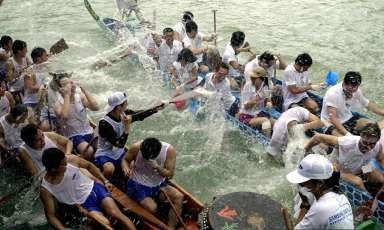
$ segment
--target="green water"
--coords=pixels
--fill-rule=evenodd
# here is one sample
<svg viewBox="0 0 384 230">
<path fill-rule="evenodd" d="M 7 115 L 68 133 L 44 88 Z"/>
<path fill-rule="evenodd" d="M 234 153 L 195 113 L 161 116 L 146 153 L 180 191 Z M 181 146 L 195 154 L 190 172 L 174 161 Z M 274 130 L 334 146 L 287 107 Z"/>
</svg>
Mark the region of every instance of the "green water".
<svg viewBox="0 0 384 230">
<path fill-rule="evenodd" d="M 360 71 L 363 76 L 363 89 L 367 97 L 384 106 L 382 99 L 384 90 L 381 80 L 383 73 L 384 2 L 379 0 L 363 1 L 354 0 L 300 1 L 296 0 L 248 1 L 210 1 L 206 0 L 190 1 L 139 1 L 143 12 L 151 19 L 155 8 L 157 27 L 159 31 L 166 26 L 173 26 L 179 19 L 182 11 L 189 10 L 193 12 L 202 32 L 209 33 L 213 31 L 213 9 L 218 9 L 217 18 L 218 46 L 222 50 L 234 30 L 242 30 L 255 51 L 261 52 L 267 50 L 282 54 L 290 63 L 298 53 L 305 51 L 312 55 L 314 62 L 311 72 L 312 82 L 321 82 L 329 69 L 343 73 L 350 70 Z M 157 137 L 175 146 L 177 153 L 176 180 L 188 190 L 204 202 L 209 202 L 215 196 L 234 191 L 252 191 L 268 194 L 286 206 L 290 206 L 293 194 L 293 189 L 284 178 L 287 170 L 268 164 L 262 156 L 263 148 L 218 116 L 208 115 L 206 120 L 196 120 L 187 112 L 178 112 L 169 108 L 140 123 L 134 124 L 128 143 L 150 136 Z M 103 107 L 109 94 L 118 90 L 128 92 L 130 107 L 135 109 L 149 107 L 164 99 L 168 99 L 172 92 L 162 85 L 162 81 L 151 78 L 150 74 L 137 69 L 125 62 L 97 71 L 92 71 L 88 67 L 92 61 L 89 57 L 111 49 L 118 44 L 103 33 L 87 12 L 81 0 L 54 1 L 50 0 L 5 0 L 0 9 L 0 34 L 7 34 L 15 38 L 27 41 L 29 50 L 36 46 L 48 47 L 63 36 L 71 48 L 53 59 L 53 64 L 56 68 L 73 70 L 75 79 L 93 92 Z M 45 222 L 39 203 L 20 195 L 5 208 L 1 209 L 1 216 L 13 217 L 8 222 L 18 220 L 22 222 L 29 219 L 39 222 Z M 114 1 L 95 0 L 91 2 L 96 12 L 102 16 L 117 16 Z M 0 185 L 1 194 L 12 191 L 10 175 L 2 173 Z M 92 114 L 96 119 L 104 115 L 101 111 Z M 249 57 L 242 54 L 241 59 L 245 60 Z"/>
</svg>

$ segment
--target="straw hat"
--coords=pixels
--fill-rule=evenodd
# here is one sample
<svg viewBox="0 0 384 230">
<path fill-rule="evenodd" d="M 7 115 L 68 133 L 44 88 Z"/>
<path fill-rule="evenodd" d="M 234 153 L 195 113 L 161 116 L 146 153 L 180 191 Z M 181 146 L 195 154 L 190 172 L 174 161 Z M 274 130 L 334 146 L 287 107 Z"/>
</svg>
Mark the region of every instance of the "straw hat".
<svg viewBox="0 0 384 230">
<path fill-rule="evenodd" d="M 262 78 L 266 77 L 267 72 L 266 71 L 264 68 L 260 67 L 256 67 L 250 75 L 250 78 Z"/>
</svg>

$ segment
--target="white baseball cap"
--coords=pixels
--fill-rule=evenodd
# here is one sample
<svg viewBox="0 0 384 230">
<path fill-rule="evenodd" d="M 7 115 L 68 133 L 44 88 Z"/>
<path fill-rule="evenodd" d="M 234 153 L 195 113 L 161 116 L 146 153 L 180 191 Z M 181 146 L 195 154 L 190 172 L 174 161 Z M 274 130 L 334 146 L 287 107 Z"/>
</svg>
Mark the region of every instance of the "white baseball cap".
<svg viewBox="0 0 384 230">
<path fill-rule="evenodd" d="M 291 183 L 296 184 L 302 183 L 308 181 L 312 179 L 317 179 L 321 180 L 323 179 L 327 179 L 331 177 L 333 173 L 333 165 L 328 159 L 321 155 L 317 154 L 309 154 L 303 159 L 295 170 L 286 175 L 287 180 Z"/>
<path fill-rule="evenodd" d="M 127 101 L 127 94 L 123 92 L 116 92 L 114 93 L 108 97 L 107 104 L 106 108 L 105 109 L 107 113 L 110 113 L 116 106 L 121 105 L 126 99 Z"/>
</svg>

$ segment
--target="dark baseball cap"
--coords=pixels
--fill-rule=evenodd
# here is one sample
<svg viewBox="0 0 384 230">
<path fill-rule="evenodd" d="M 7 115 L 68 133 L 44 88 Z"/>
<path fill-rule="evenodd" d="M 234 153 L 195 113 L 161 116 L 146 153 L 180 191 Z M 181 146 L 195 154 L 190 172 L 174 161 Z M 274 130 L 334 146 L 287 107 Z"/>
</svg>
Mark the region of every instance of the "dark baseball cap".
<svg viewBox="0 0 384 230">
<path fill-rule="evenodd" d="M 361 84 L 362 78 L 359 72 L 350 71 L 346 73 L 344 79 L 344 83 L 355 86 L 357 86 Z"/>
</svg>

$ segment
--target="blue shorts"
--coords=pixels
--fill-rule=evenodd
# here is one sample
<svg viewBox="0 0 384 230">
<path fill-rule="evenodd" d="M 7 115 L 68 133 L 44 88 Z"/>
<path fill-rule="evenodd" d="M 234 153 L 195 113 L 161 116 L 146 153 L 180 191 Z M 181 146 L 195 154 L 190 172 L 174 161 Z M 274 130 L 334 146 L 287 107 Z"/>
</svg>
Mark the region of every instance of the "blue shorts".
<svg viewBox="0 0 384 230">
<path fill-rule="evenodd" d="M 102 168 L 104 164 L 109 162 L 113 164 L 116 167 L 121 167 L 121 163 L 123 158 L 125 154 L 122 154 L 122 155 L 119 159 L 115 160 L 107 156 L 98 156 L 96 157 L 94 162 L 97 167 Z"/>
<path fill-rule="evenodd" d="M 99 183 L 96 182 L 95 181 L 91 192 L 84 203 L 81 206 L 90 212 L 93 211 L 97 211 L 102 212 L 101 207 L 101 202 L 106 198 L 111 196 L 110 192 L 106 189 L 106 187 Z"/>
<path fill-rule="evenodd" d="M 127 185 L 127 190 L 126 192 L 129 197 L 138 202 L 140 202 L 146 198 L 149 197 L 157 199 L 159 197 L 160 193 L 160 188 L 167 186 L 167 181 L 162 182 L 159 186 L 153 187 L 149 187 L 141 184 L 131 179 L 129 179 Z"/>
<path fill-rule="evenodd" d="M 384 167 L 379 163 L 381 162 L 379 162 L 375 159 L 371 159 L 370 162 L 369 162 L 373 169 L 375 169 L 381 172 L 382 173 L 384 173 Z"/>
<path fill-rule="evenodd" d="M 79 152 L 78 147 L 79 144 L 83 142 L 87 142 L 90 143 L 90 142 L 93 138 L 93 134 L 86 134 L 84 135 L 79 135 L 73 136 L 69 138 L 73 143 L 73 145 L 75 148 L 77 152 Z"/>
</svg>

